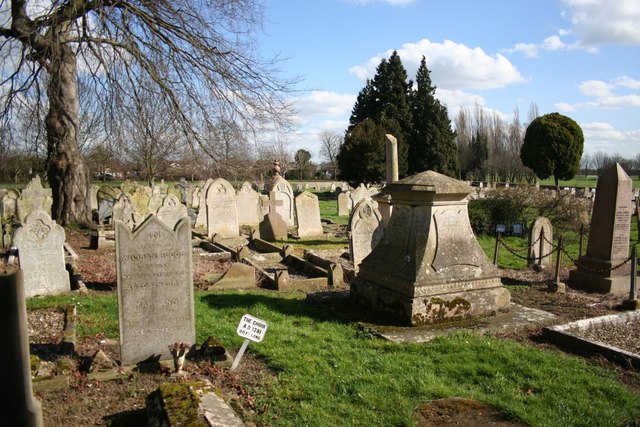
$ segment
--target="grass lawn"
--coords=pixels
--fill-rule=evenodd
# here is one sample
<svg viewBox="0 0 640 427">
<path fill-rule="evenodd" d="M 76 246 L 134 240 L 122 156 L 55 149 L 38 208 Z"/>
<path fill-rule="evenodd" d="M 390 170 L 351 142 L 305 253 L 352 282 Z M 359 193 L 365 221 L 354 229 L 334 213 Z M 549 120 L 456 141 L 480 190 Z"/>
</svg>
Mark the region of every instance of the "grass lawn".
<svg viewBox="0 0 640 427">
<path fill-rule="evenodd" d="M 428 344 L 396 344 L 376 338 L 339 313 L 350 313 L 348 302 L 339 303 L 331 309 L 304 301 L 304 294 L 266 291 L 230 292 L 195 292 L 197 340 L 201 342 L 210 335 L 217 336 L 226 347 L 237 350 L 243 340 L 235 333 L 241 315 L 248 313 L 267 321 L 269 326 L 264 342 L 250 344 L 248 351 L 260 358 L 276 373 L 273 380 L 250 389 L 256 405 L 251 421 L 271 426 L 389 425 L 412 425 L 411 414 L 419 404 L 435 399 L 454 396 L 476 399 L 493 405 L 532 426 L 617 426 L 640 416 L 640 395 L 632 393 L 616 380 L 615 372 L 592 366 L 577 357 L 488 336 L 458 333 L 436 339 Z M 113 338 L 118 335 L 116 294 L 89 297 L 71 296 L 28 300 L 29 309 L 72 302 L 77 303 L 79 335 L 95 336 L 100 331 Z"/>
</svg>

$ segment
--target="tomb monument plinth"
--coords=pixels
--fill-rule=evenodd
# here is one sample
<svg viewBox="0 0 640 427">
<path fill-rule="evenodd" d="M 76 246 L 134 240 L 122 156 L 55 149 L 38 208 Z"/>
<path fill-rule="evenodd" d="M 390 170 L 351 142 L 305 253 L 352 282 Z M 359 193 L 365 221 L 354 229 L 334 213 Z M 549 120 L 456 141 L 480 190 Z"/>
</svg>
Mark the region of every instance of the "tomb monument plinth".
<svg viewBox="0 0 640 427">
<path fill-rule="evenodd" d="M 471 228 L 468 216 L 467 196 L 474 190 L 463 182 L 432 171 L 427 171 L 386 185 L 386 193 L 390 195 L 393 210 L 383 238 L 362 262 L 358 273 L 351 283 L 351 297 L 380 314 L 400 323 L 414 325 L 490 315 L 509 310 L 510 294 L 502 285 L 499 270 L 492 264 L 479 245 Z"/>
</svg>

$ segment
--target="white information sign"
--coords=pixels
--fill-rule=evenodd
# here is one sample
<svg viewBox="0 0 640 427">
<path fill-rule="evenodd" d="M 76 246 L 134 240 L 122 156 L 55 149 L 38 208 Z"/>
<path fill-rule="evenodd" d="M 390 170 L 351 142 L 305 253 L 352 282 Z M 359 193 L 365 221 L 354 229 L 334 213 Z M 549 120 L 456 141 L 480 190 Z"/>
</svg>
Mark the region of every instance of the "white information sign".
<svg viewBox="0 0 640 427">
<path fill-rule="evenodd" d="M 265 335 L 267 328 L 267 322 L 261 319 L 245 314 L 242 318 L 238 326 L 237 330 L 237 334 L 242 337 L 249 340 L 256 342 L 261 342 Z"/>
</svg>

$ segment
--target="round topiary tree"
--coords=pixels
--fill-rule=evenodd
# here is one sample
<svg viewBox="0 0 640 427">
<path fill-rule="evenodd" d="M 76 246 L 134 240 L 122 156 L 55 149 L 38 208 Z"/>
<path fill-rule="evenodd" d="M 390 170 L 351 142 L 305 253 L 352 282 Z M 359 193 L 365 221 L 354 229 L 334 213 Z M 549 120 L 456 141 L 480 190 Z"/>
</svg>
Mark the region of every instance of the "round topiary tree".
<svg viewBox="0 0 640 427">
<path fill-rule="evenodd" d="M 560 180 L 572 179 L 578 171 L 583 150 L 584 138 L 582 130 L 576 122 L 567 116 L 554 112 L 537 118 L 528 126 L 520 153 L 520 157 L 524 165 L 532 169 L 538 178 L 544 179 L 554 175 L 556 189 Z"/>
</svg>

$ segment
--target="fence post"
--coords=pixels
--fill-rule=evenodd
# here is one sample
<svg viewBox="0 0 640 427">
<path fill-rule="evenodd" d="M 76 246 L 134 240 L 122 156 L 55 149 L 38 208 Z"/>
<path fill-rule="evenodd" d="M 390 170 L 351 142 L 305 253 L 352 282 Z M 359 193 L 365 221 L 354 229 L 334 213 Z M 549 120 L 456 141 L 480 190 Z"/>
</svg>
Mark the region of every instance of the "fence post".
<svg viewBox="0 0 640 427">
<path fill-rule="evenodd" d="M 560 236 L 558 240 L 557 252 L 556 263 L 555 282 L 550 286 L 551 290 L 558 292 L 565 292 L 566 288 L 565 284 L 560 282 L 560 272 L 562 256 L 563 248 L 563 236 Z"/>
<path fill-rule="evenodd" d="M 540 231 L 539 240 L 539 251 L 538 258 L 537 262 L 539 267 L 542 267 L 545 238 L 544 234 L 544 227 L 542 227 Z"/>
<path fill-rule="evenodd" d="M 501 234 L 497 232 L 496 239 L 494 250 L 494 256 L 493 263 L 496 267 L 497 265 L 499 253 L 499 244 L 501 236 Z"/>
<path fill-rule="evenodd" d="M 584 234 L 584 224 L 581 224 L 580 228 L 579 237 L 579 256 L 580 258 L 583 254 L 583 250 Z"/>
<path fill-rule="evenodd" d="M 635 247 L 633 247 L 632 252 L 632 262 L 631 269 L 630 284 L 630 288 L 629 299 L 634 301 L 637 297 L 637 251 Z"/>
</svg>

